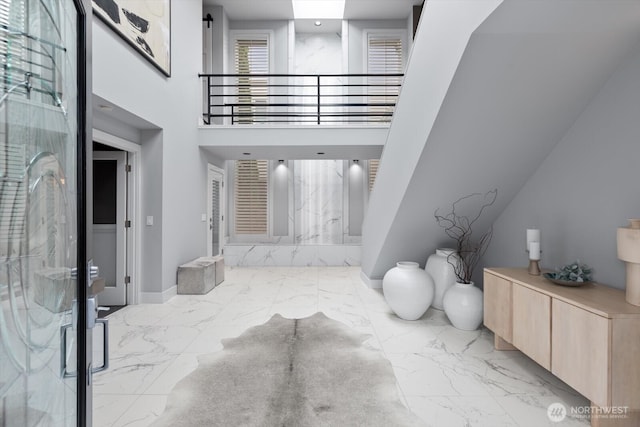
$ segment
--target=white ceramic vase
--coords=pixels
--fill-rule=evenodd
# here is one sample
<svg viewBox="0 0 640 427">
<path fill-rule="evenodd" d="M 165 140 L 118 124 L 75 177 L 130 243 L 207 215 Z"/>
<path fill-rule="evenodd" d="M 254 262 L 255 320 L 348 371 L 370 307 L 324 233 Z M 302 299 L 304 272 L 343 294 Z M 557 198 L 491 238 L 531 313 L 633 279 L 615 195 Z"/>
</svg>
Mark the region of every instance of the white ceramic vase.
<svg viewBox="0 0 640 427">
<path fill-rule="evenodd" d="M 436 249 L 435 253 L 429 256 L 424 269 L 430 274 L 433 279 L 435 287 L 435 292 L 434 299 L 432 303 L 432 307 L 439 310 L 443 310 L 443 297 L 446 292 L 456 281 L 456 277 L 453 265 L 461 261 L 454 249 L 441 248 L 443 249 Z"/>
<path fill-rule="evenodd" d="M 472 283 L 466 284 L 456 282 L 445 294 L 443 300 L 444 311 L 454 327 L 463 330 L 475 330 L 479 327 L 483 320 L 483 292 Z"/>
<path fill-rule="evenodd" d="M 420 318 L 425 313 L 432 303 L 434 295 L 434 285 L 433 280 L 429 274 L 424 270 L 420 268 L 418 263 L 414 262 L 398 262 L 395 267 L 389 270 L 385 275 L 383 279 L 383 293 L 386 300 L 390 307 L 397 316 L 405 320 L 415 320 Z"/>
</svg>

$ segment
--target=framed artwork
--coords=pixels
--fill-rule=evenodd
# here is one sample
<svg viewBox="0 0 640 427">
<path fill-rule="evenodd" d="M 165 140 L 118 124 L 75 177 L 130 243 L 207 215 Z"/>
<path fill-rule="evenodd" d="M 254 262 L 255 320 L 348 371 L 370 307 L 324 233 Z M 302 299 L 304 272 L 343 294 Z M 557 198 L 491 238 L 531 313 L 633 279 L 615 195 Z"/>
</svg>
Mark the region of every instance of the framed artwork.
<svg viewBox="0 0 640 427">
<path fill-rule="evenodd" d="M 92 0 L 94 13 L 163 73 L 169 78 L 171 72 L 171 0 Z"/>
</svg>

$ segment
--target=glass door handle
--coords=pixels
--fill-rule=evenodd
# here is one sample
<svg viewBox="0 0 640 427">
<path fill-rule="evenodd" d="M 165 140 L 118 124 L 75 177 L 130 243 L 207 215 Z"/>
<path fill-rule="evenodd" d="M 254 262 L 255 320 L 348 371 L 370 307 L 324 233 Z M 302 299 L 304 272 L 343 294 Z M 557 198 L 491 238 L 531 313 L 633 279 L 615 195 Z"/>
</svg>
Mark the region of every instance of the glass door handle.
<svg viewBox="0 0 640 427">
<path fill-rule="evenodd" d="M 102 366 L 92 367 L 92 373 L 95 373 L 105 371 L 109 368 L 109 319 L 96 319 L 96 324 L 103 324 L 103 362 Z"/>
<path fill-rule="evenodd" d="M 102 324 L 103 330 L 103 365 L 91 368 L 91 373 L 103 372 L 109 368 L 109 319 L 97 319 L 98 311 L 104 309 L 97 306 L 96 296 L 92 296 L 87 299 L 87 329 L 94 329 L 96 324 Z M 67 360 L 70 355 L 68 353 L 68 333 L 69 329 L 76 330 L 77 322 L 77 300 L 73 300 L 73 317 L 72 322 L 61 326 L 61 343 L 60 347 L 61 351 L 60 368 L 62 377 L 67 378 L 77 376 L 77 371 L 68 371 Z"/>
</svg>

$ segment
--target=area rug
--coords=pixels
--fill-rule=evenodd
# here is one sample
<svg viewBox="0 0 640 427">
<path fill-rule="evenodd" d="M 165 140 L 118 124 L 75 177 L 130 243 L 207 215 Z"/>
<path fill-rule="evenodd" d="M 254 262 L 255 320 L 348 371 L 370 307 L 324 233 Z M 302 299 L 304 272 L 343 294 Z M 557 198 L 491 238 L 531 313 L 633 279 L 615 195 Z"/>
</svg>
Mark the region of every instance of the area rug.
<svg viewBox="0 0 640 427">
<path fill-rule="evenodd" d="M 237 338 L 223 340 L 224 350 L 200 357 L 198 368 L 177 384 L 169 395 L 165 411 L 154 426 L 296 426 L 420 426 L 425 424 L 401 403 L 391 365 L 381 352 L 361 345 L 370 336 L 358 333 L 319 312 L 307 318 L 287 319 L 275 314 L 267 323 L 249 329 Z"/>
</svg>

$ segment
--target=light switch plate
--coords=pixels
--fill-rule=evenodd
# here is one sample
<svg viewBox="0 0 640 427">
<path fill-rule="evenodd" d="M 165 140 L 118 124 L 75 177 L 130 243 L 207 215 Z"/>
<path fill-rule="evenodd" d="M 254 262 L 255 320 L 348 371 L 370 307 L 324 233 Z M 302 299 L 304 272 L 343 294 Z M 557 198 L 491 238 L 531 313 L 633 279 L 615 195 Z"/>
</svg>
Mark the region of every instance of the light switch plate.
<svg viewBox="0 0 640 427">
<path fill-rule="evenodd" d="M 146 219 L 146 225 L 148 226 L 152 226 L 154 223 L 154 217 L 152 216 L 147 216 Z"/>
</svg>

